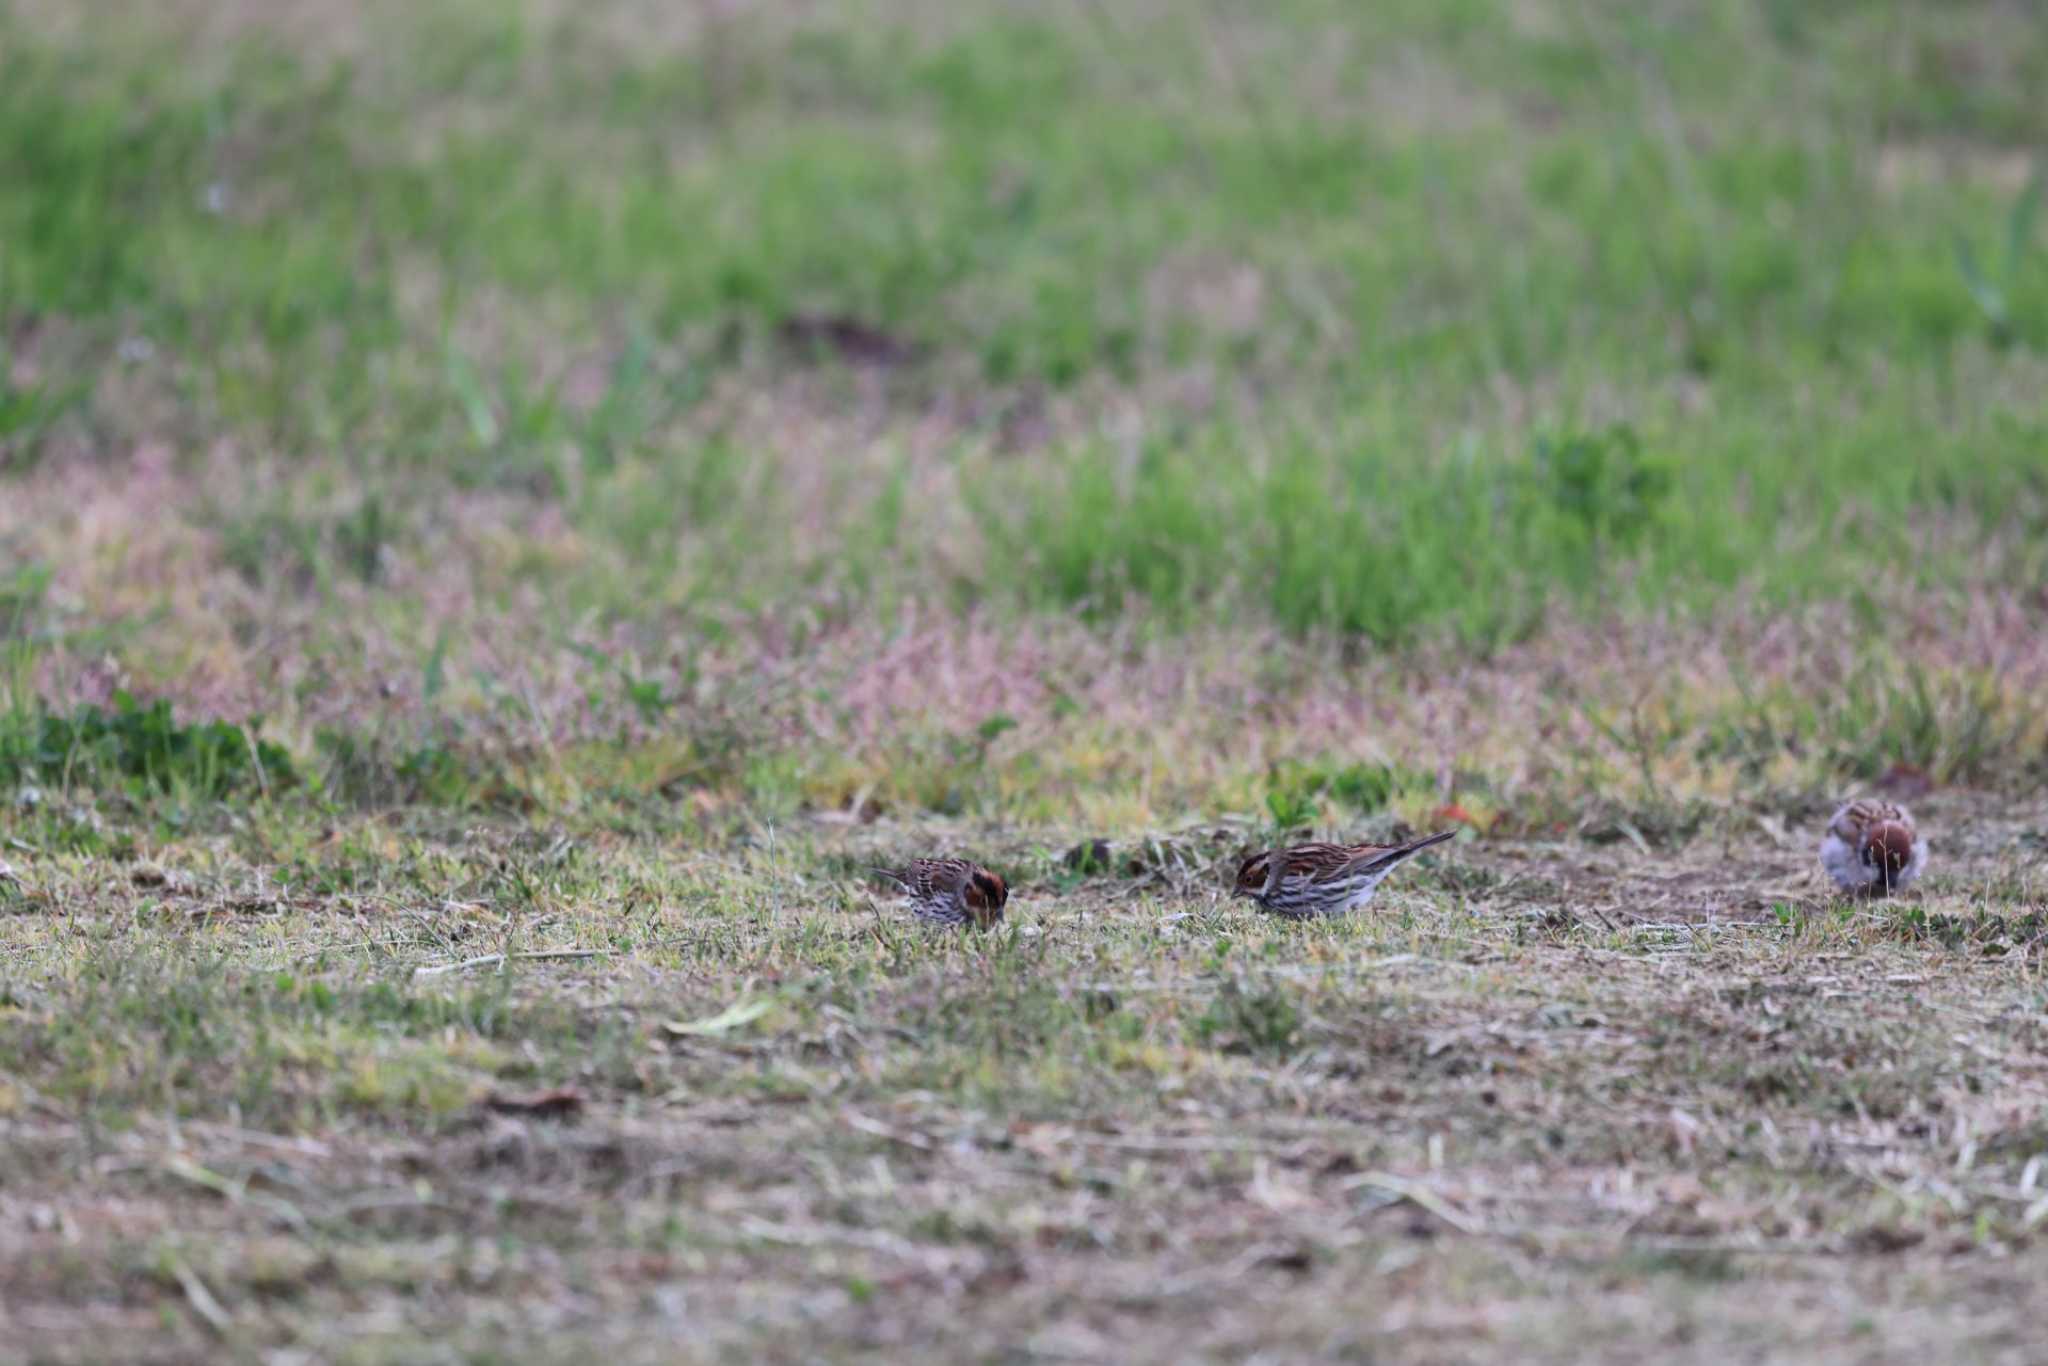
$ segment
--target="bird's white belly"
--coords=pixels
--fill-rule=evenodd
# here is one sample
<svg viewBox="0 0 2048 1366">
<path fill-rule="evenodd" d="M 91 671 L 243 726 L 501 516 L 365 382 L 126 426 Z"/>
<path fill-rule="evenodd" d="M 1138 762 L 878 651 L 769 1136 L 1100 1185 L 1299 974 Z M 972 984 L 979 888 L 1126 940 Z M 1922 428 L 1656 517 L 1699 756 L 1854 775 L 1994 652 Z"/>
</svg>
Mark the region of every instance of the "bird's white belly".
<svg viewBox="0 0 2048 1366">
<path fill-rule="evenodd" d="M 1860 859 L 1853 845 L 1831 831 L 1824 838 L 1820 851 L 1820 858 L 1824 869 L 1839 887 L 1852 891 L 1867 888 L 1878 880 L 1879 871 L 1875 866 L 1864 864 Z"/>
<path fill-rule="evenodd" d="M 1349 893 L 1344 904 L 1346 910 L 1353 910 L 1361 908 L 1371 900 L 1378 886 L 1392 870 L 1391 866 L 1371 872 L 1358 880 Z"/>
</svg>

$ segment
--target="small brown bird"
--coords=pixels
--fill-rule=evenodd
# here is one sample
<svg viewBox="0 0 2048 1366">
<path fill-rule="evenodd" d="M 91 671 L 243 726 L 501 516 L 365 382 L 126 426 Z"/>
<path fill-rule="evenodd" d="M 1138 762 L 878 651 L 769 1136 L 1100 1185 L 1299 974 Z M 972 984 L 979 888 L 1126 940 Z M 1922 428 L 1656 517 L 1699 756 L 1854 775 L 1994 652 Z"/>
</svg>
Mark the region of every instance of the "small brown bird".
<svg viewBox="0 0 2048 1366">
<path fill-rule="evenodd" d="M 1927 843 L 1919 837 L 1910 813 L 1903 806 L 1873 799 L 1861 799 L 1845 804 L 1832 816 L 1820 846 L 1820 860 L 1826 872 L 1844 893 L 1882 895 L 1907 887 L 1923 872 L 1928 854 Z"/>
<path fill-rule="evenodd" d="M 900 869 L 874 868 L 875 873 L 900 885 L 911 910 L 918 918 L 950 925 L 972 925 L 985 930 L 1002 920 L 1009 892 L 1001 875 L 967 860 L 952 858 L 917 859 Z"/>
<path fill-rule="evenodd" d="M 1266 911 L 1293 918 L 1333 914 L 1365 906 L 1379 884 L 1393 868 L 1428 847 L 1452 838 L 1457 832 L 1453 829 L 1399 845 L 1309 843 L 1278 851 L 1262 851 L 1245 858 L 1238 871 L 1232 894 L 1251 898 Z"/>
</svg>

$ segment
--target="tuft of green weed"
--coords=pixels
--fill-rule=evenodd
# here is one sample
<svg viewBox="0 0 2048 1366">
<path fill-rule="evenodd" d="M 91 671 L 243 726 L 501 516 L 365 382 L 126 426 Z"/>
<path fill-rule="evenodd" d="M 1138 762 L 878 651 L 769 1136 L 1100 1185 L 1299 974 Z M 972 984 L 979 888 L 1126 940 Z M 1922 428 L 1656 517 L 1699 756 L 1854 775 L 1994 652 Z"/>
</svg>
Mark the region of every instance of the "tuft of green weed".
<svg viewBox="0 0 2048 1366">
<path fill-rule="evenodd" d="M 1599 432 L 1539 435 L 1535 443 L 1531 468 L 1539 492 L 1585 540 L 1595 556 L 1624 552 L 1641 542 L 1658 524 L 1675 483 L 1667 467 L 1645 455 L 1636 431 L 1623 423 Z"/>
<path fill-rule="evenodd" d="M 0 782 L 90 786 L 112 785 L 140 794 L 182 792 L 205 800 L 287 788 L 298 782 L 298 773 L 286 749 L 260 736 L 260 717 L 239 726 L 224 722 L 178 723 L 166 699 L 144 705 L 127 692 L 118 692 L 109 707 L 83 706 L 69 715 L 58 715 L 38 707 L 18 707 L 0 716 Z"/>
<path fill-rule="evenodd" d="M 1252 987 L 1233 977 L 1226 980 L 1192 1024 L 1195 1039 L 1218 1050 L 1270 1055 L 1286 1055 L 1300 1047 L 1303 1018 L 1293 998 L 1271 982 Z"/>
<path fill-rule="evenodd" d="M 1382 812 L 1400 793 L 1433 788 L 1433 778 L 1400 765 L 1380 762 L 1344 762 L 1328 758 L 1308 761 L 1290 760 L 1273 765 L 1267 776 L 1267 806 L 1280 830 L 1289 830 L 1314 822 L 1317 799 L 1327 798 L 1355 815 L 1368 816 Z"/>
<path fill-rule="evenodd" d="M 2036 223 L 2048 177 L 2048 164 L 2038 165 L 2023 188 L 2014 197 L 2006 219 L 2002 258 L 1992 270 L 1985 270 L 1967 234 L 1959 232 L 1955 238 L 1956 265 L 1966 288 L 1977 306 L 1992 340 L 2000 346 L 2010 345 L 2019 334 L 2022 320 L 2014 314 L 2016 294 L 2022 283 L 2021 273 L 2034 249 Z M 2038 325 L 2028 331 L 2039 334 Z"/>
</svg>

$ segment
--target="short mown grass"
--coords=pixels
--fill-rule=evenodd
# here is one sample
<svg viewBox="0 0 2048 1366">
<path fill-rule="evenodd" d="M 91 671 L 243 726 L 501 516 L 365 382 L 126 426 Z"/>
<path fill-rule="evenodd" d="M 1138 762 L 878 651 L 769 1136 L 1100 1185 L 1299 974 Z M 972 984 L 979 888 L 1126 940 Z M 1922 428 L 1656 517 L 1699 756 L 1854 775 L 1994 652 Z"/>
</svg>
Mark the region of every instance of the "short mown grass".
<svg viewBox="0 0 2048 1366">
<path fill-rule="evenodd" d="M 1823 1355 L 1856 1347 L 1858 1315 L 1891 1343 L 2021 1341 L 2025 1301 L 2000 1289 L 2039 1259 L 2043 1095 L 2027 1061 L 2039 1042 L 2039 848 L 2012 841 L 2043 813 L 1949 797 L 1924 808 L 1944 861 L 1904 906 L 1840 904 L 1814 884 L 1807 847 L 1765 843 L 1733 870 L 1718 838 L 1664 848 L 1491 840 L 1458 845 L 1386 890 L 1370 916 L 1282 925 L 1220 896 L 1234 842 L 1203 828 L 1110 848 L 1107 866 L 1077 865 L 1043 836 L 953 829 L 947 839 L 1004 867 L 1017 890 L 1006 926 L 985 936 L 932 933 L 875 904 L 851 870 L 929 843 L 929 824 L 803 822 L 701 851 L 662 837 L 351 816 L 330 831 L 272 811 L 230 835 L 153 833 L 136 862 L 46 848 L 17 822 L 0 924 L 0 1199 L 0 1267 L 24 1347 L 46 1359 L 286 1350 L 416 1355 L 435 1342 L 472 1354 L 559 1355 L 601 1344 L 625 1359 L 795 1353 L 797 1333 L 855 1355 L 891 1343 L 974 1357 L 1087 1323 L 1092 1355 L 1151 1360 L 1273 1346 L 1496 1359 L 1628 1359 L 1675 1313 L 1698 1316 L 1681 1354 L 1705 1361 L 1755 1339 Z M 667 1306 L 675 1294 L 717 1305 L 679 1330 Z M 2015 855 L 2034 867 L 2031 894 L 1996 874 Z M 1408 1316 L 1485 1305 L 1419 1333 Z"/>
<path fill-rule="evenodd" d="M 117 6 L 0 0 L 0 1342 L 29 1360 L 563 1360 L 2030 1360 L 2037 1352 L 2048 1106 L 2040 1075 L 2048 775 L 2048 249 L 2040 236 L 2048 31 L 2025 7 L 1282 0 L 1269 5 L 496 3 Z M 1348 920 L 1280 925 L 1222 894 L 1242 853 L 1287 837 L 1382 838 L 1462 827 Z M 1845 794 L 1909 800 L 1934 850 L 1929 877 L 1897 902 L 1843 903 L 1813 866 L 1818 826 Z M 999 931 L 933 934 L 879 899 L 868 868 L 942 850 L 986 859 L 1016 890 Z"/>
</svg>

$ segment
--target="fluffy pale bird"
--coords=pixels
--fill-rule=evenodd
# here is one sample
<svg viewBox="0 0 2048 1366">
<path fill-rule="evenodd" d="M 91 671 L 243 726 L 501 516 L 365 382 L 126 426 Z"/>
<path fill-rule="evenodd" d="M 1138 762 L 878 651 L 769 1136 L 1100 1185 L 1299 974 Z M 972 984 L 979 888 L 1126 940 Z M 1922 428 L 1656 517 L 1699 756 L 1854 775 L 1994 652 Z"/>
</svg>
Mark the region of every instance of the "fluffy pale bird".
<svg viewBox="0 0 2048 1366">
<path fill-rule="evenodd" d="M 1881 895 L 1907 887 L 1922 873 L 1927 859 L 1928 849 L 1904 806 L 1866 798 L 1845 803 L 1831 818 L 1820 846 L 1820 860 L 1826 872 L 1844 893 Z"/>
<path fill-rule="evenodd" d="M 1002 876 L 980 865 L 958 858 L 915 859 L 901 869 L 875 868 L 873 872 L 898 884 L 908 905 L 918 918 L 938 923 L 988 928 L 1002 920 L 1009 892 Z"/>
<path fill-rule="evenodd" d="M 1245 858 L 1238 870 L 1232 894 L 1249 897 L 1267 912 L 1294 918 L 1333 914 L 1360 908 L 1369 902 L 1380 882 L 1398 865 L 1431 846 L 1454 837 L 1454 829 L 1399 845 L 1309 843 L 1277 851 L 1262 851 Z"/>
</svg>

